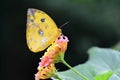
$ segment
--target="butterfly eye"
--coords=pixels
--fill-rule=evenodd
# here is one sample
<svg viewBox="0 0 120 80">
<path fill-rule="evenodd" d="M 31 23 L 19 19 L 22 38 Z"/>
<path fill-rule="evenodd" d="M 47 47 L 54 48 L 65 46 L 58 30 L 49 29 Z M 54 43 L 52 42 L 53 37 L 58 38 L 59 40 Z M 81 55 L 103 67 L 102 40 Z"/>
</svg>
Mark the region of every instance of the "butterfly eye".
<svg viewBox="0 0 120 80">
<path fill-rule="evenodd" d="M 43 18 L 42 17 L 41 22 L 45 22 L 45 18 Z"/>
</svg>

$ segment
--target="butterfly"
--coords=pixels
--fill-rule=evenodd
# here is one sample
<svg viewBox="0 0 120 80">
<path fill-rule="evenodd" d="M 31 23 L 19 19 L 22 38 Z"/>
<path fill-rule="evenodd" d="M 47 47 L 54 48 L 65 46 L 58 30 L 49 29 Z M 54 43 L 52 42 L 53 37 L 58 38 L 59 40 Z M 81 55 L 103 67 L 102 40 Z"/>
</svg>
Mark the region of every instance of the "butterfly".
<svg viewBox="0 0 120 80">
<path fill-rule="evenodd" d="M 27 18 L 26 37 L 28 47 L 31 51 L 36 53 L 37 52 L 43 51 L 44 50 L 49 46 L 60 36 L 62 32 L 61 29 L 60 30 L 50 16 L 46 14 L 46 13 L 42 11 L 37 9 L 29 8 L 27 12 Z"/>
</svg>

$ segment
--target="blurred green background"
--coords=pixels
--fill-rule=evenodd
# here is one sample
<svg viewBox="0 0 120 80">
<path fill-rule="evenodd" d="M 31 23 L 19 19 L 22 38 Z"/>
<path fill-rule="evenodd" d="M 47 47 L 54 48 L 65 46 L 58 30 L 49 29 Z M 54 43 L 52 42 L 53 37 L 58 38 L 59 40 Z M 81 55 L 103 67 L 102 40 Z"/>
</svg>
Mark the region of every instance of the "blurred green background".
<svg viewBox="0 0 120 80">
<path fill-rule="evenodd" d="M 28 48 L 26 42 L 26 13 L 28 8 L 34 8 L 42 10 L 52 17 L 52 18 L 58 26 L 59 27 L 68 21 L 70 21 L 70 23 L 64 26 L 62 29 L 64 35 L 68 36 L 68 37 L 70 41 L 68 45 L 68 48 L 65 55 L 65 60 L 72 66 L 74 66 L 86 62 L 89 58 L 88 54 L 87 56 L 87 51 L 90 47 L 94 46 L 105 47 L 111 47 L 118 43 L 120 40 L 120 0 L 13 0 L 7 1 L 5 0 L 2 7 L 2 17 L 3 17 L 2 21 L 2 25 L 0 30 L 1 36 L 1 54 L 0 58 L 1 64 L 0 70 L 1 74 L 0 80 L 34 80 L 34 75 L 37 71 L 38 61 L 39 63 L 39 58 L 43 55 L 44 51 L 37 54 L 32 53 Z M 60 72 L 61 71 L 68 69 L 67 67 L 62 64 L 57 64 L 56 66 Z"/>
</svg>

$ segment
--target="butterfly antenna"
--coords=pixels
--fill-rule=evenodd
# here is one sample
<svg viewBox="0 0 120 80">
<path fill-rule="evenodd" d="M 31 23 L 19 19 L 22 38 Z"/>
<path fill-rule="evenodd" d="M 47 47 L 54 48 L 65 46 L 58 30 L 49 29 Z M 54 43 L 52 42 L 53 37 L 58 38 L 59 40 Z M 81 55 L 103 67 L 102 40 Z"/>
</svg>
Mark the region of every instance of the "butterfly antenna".
<svg viewBox="0 0 120 80">
<path fill-rule="evenodd" d="M 66 25 L 71 21 L 67 21 L 67 22 L 60 26 L 59 28 L 61 29 L 61 28 Z"/>
</svg>

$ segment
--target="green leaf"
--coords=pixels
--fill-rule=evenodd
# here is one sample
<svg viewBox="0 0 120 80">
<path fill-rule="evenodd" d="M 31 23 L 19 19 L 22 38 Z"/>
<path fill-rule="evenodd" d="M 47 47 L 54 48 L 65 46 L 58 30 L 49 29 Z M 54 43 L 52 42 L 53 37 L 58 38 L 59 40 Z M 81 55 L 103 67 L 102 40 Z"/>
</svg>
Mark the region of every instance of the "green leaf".
<svg viewBox="0 0 120 80">
<path fill-rule="evenodd" d="M 109 72 L 104 72 L 101 74 L 95 77 L 94 80 L 108 80 L 113 73 L 112 71 L 107 71 Z"/>
<path fill-rule="evenodd" d="M 88 80 L 120 80 L 120 52 L 112 49 L 106 48 L 102 48 L 94 47 L 88 50 L 89 57 L 89 59 L 86 63 L 82 64 L 79 65 L 74 67 L 74 69 L 75 69 L 80 73 L 84 75 L 90 79 Z M 69 70 L 65 70 L 67 71 L 58 72 L 57 75 L 58 73 L 58 77 L 59 77 L 63 80 L 83 80 L 82 78 L 80 79 L 78 75 L 76 75 L 73 71 Z M 102 72 L 107 72 L 105 73 Z M 52 79 L 55 80 L 57 79 Z"/>
</svg>

